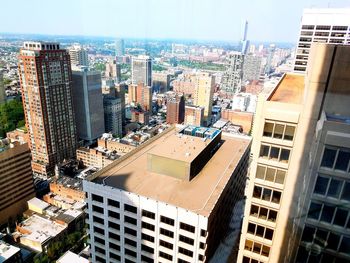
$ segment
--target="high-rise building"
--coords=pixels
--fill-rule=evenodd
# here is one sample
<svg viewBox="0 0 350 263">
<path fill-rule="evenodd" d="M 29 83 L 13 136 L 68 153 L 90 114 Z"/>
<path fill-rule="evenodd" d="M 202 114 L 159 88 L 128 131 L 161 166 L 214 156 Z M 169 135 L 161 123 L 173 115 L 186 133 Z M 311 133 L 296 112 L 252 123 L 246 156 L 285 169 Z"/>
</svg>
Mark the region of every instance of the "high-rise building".
<svg viewBox="0 0 350 263">
<path fill-rule="evenodd" d="M 24 42 L 24 47 L 20 50 L 18 67 L 26 125 L 29 133 L 30 141 L 29 146 L 31 150 L 32 158 L 32 167 L 34 172 L 40 174 L 47 175 L 52 173 L 56 164 L 75 156 L 76 144 L 77 142 L 75 120 L 73 108 L 72 89 L 72 81 L 70 61 L 68 52 L 60 47 L 59 43 L 39 42 Z"/>
<path fill-rule="evenodd" d="M 350 8 L 344 8 L 338 9 L 332 8 L 326 8 L 322 9 L 304 9 L 300 27 L 300 34 L 296 51 L 294 67 L 294 72 L 306 72 L 311 44 L 314 42 L 349 45 L 350 43 L 350 35 L 348 32 L 350 28 Z"/>
<path fill-rule="evenodd" d="M 136 262 L 207 262 L 216 255 L 214 262 L 227 262 L 227 254 L 216 254 L 218 247 L 234 229 L 229 226 L 236 207 L 242 204 L 248 164 L 250 140 L 221 134 L 218 129 L 189 126 L 178 132 L 171 128 L 136 149 L 111 165 L 105 171 L 99 171 L 83 182 L 83 188 L 87 194 L 89 227 L 92 262 L 107 262 L 111 261 Z"/>
<path fill-rule="evenodd" d="M 89 66 L 88 54 L 87 53 L 85 49 L 84 49 L 79 45 L 75 45 L 71 47 L 68 50 L 70 57 L 71 65 L 72 67 L 77 66 Z"/>
<path fill-rule="evenodd" d="M 184 96 L 181 94 L 172 94 L 167 97 L 167 111 L 166 122 L 170 124 L 180 124 L 184 122 L 185 104 Z"/>
<path fill-rule="evenodd" d="M 242 86 L 243 70 L 243 66 L 244 56 L 243 54 L 239 52 L 235 52 L 235 53 L 230 55 L 229 58 L 229 64 L 221 79 L 221 90 L 228 94 L 232 95 L 236 93 L 240 92 Z"/>
<path fill-rule="evenodd" d="M 349 191 L 350 182 L 345 175 L 349 172 L 350 146 L 348 138 L 350 133 L 348 103 L 350 95 L 349 89 L 350 77 L 348 73 L 350 61 L 350 46 L 315 44 L 311 47 L 308 72 L 305 77 L 300 74 L 286 74 L 269 94 L 263 92 L 259 97 L 253 130 L 252 160 L 250 178 L 246 192 L 247 196 L 238 258 L 238 262 L 253 262 L 257 260 L 261 262 L 335 262 L 347 262 L 350 258 L 349 249 L 350 235 L 346 229 L 346 223 L 350 202 Z M 299 245 L 298 256 L 295 256 Z"/>
<path fill-rule="evenodd" d="M 35 196 L 31 164 L 30 151 L 26 142 L 22 144 L 18 142 L 10 143 L 8 139 L 0 140 L 0 188 L 2 189 L 0 192 L 0 225 L 7 223 L 9 220 L 13 223 L 17 218 L 17 216 L 22 214 L 27 208 L 27 201 Z"/>
<path fill-rule="evenodd" d="M 243 36 L 241 46 L 242 44 L 241 53 L 245 55 L 246 54 L 247 54 L 249 46 L 249 40 L 247 40 L 248 28 L 248 21 L 245 21 L 244 28 Z"/>
<path fill-rule="evenodd" d="M 105 76 L 108 78 L 112 78 L 115 82 L 116 83 L 120 83 L 121 79 L 121 64 L 117 63 L 115 60 L 112 62 L 110 62 L 106 64 Z"/>
<path fill-rule="evenodd" d="M 150 86 L 146 86 L 142 83 L 137 84 L 139 85 L 129 85 L 128 89 L 128 93 L 129 103 L 134 103 L 135 106 L 140 105 L 142 109 L 148 111 L 152 110 L 152 89 Z"/>
<path fill-rule="evenodd" d="M 110 92 L 110 95 L 114 97 L 119 98 L 121 101 L 122 121 L 122 123 L 125 124 L 125 92 L 128 88 L 128 85 L 127 85 L 123 83 L 119 83 L 121 84 L 116 84 Z"/>
<path fill-rule="evenodd" d="M 155 91 L 159 93 L 164 93 L 170 90 L 170 74 L 165 72 L 154 72 L 153 70 L 152 75 L 152 87 L 153 91 Z"/>
<path fill-rule="evenodd" d="M 192 106 L 186 105 L 185 107 L 185 111 L 184 124 L 188 125 L 201 126 L 203 125 L 204 107 L 198 106 Z"/>
<path fill-rule="evenodd" d="M 132 72 L 132 84 L 136 85 L 140 83 L 142 83 L 146 86 L 152 86 L 152 62 L 150 56 L 140 55 L 137 57 L 132 57 L 131 74 Z"/>
<path fill-rule="evenodd" d="M 276 45 L 274 44 L 270 44 L 269 46 L 266 60 L 265 69 L 264 71 L 266 75 L 270 75 L 268 74 L 272 73 L 273 67 L 272 62 L 276 48 Z"/>
<path fill-rule="evenodd" d="M 72 71 L 72 76 L 73 84 L 72 82 L 73 100 L 77 132 L 78 137 L 83 140 L 89 142 L 93 142 L 105 132 L 104 121 L 103 100 L 101 84 L 101 73 L 98 71 L 91 71 L 86 67 L 82 67 L 76 68 Z"/>
<path fill-rule="evenodd" d="M 5 85 L 4 87 L 3 78 L 3 73 L 0 67 L 0 104 L 2 104 L 6 102 Z"/>
<path fill-rule="evenodd" d="M 260 75 L 261 71 L 261 64 L 262 60 L 260 56 L 257 56 L 252 54 L 248 54 L 244 56 L 243 71 L 243 75 L 242 79 L 244 84 L 246 84 L 247 81 L 259 80 Z"/>
<path fill-rule="evenodd" d="M 215 84 L 215 81 L 214 76 L 208 73 L 201 72 L 196 74 L 195 83 L 195 92 L 193 100 L 193 104 L 197 106 L 203 106 L 204 108 L 204 125 L 207 126 L 211 123 L 212 108 L 213 100 L 213 96 Z"/>
<path fill-rule="evenodd" d="M 115 135 L 121 137 L 122 133 L 122 112 L 121 99 L 119 98 L 114 97 L 110 96 L 104 96 L 103 101 L 104 114 L 105 126 L 105 130 L 108 134 L 110 132 Z"/>
<path fill-rule="evenodd" d="M 125 52 L 125 44 L 123 39 L 117 39 L 115 43 L 115 53 L 116 51 L 115 55 L 119 57 L 124 56 Z"/>
</svg>

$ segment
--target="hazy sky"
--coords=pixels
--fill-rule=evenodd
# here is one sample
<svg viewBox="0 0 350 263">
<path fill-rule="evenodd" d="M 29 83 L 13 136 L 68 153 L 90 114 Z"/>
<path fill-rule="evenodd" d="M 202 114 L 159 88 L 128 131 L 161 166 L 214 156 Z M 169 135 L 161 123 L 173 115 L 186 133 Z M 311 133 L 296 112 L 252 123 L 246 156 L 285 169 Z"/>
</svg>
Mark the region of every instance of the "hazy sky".
<svg viewBox="0 0 350 263">
<path fill-rule="evenodd" d="M 215 0 L 0 0 L 1 11 L 0 22 L 0 32 L 17 33 L 29 33 L 63 35 L 82 35 L 149 38 L 168 38 L 222 40 L 236 41 L 241 38 L 245 18 L 249 22 L 248 39 L 261 41 L 296 42 L 301 17 L 303 8 L 318 7 L 350 7 L 350 0 Z"/>
</svg>

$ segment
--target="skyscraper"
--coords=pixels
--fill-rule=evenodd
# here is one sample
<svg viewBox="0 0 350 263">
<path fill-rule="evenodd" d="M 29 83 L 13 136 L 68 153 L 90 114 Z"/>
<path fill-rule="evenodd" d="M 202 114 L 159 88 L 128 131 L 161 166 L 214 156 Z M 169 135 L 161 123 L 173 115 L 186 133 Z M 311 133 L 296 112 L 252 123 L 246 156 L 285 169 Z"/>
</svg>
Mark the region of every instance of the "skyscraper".
<svg viewBox="0 0 350 263">
<path fill-rule="evenodd" d="M 122 112 L 121 99 L 119 98 L 114 97 L 110 96 L 104 96 L 103 101 L 104 114 L 105 126 L 105 130 L 108 134 L 110 132 L 115 135 L 121 137 L 122 135 Z"/>
<path fill-rule="evenodd" d="M 89 66 L 88 55 L 85 49 L 84 49 L 79 45 L 75 45 L 71 47 L 68 50 L 70 56 L 71 64 L 72 68 L 74 66 Z"/>
<path fill-rule="evenodd" d="M 243 54 L 239 52 L 234 52 L 236 53 L 230 55 L 229 58 L 229 64 L 227 68 L 222 77 L 221 84 L 221 90 L 230 95 L 240 92 L 242 86 L 243 70 L 244 55 Z"/>
<path fill-rule="evenodd" d="M 257 56 L 252 54 L 248 54 L 244 56 L 243 71 L 243 77 L 242 75 L 243 84 L 246 85 L 244 84 L 248 81 L 256 80 L 260 80 L 259 79 L 261 71 L 261 62 L 262 60 L 260 56 Z"/>
<path fill-rule="evenodd" d="M 121 79 L 121 65 L 114 60 L 113 62 L 110 62 L 106 64 L 106 68 L 105 75 L 107 78 L 112 78 L 115 82 L 116 83 L 120 83 Z"/>
<path fill-rule="evenodd" d="M 26 125 L 30 139 L 29 148 L 30 146 L 32 157 L 32 167 L 34 172 L 39 174 L 46 175 L 52 174 L 55 165 L 64 160 L 75 156 L 76 142 L 76 130 L 72 94 L 72 79 L 69 55 L 67 51 L 60 48 L 59 43 L 39 42 L 24 42 L 24 47 L 20 50 L 18 67 Z"/>
<path fill-rule="evenodd" d="M 176 132 L 173 127 L 148 141 L 105 169 L 98 172 L 83 182 L 83 189 L 87 194 L 88 216 L 92 262 L 108 262 L 112 261 L 131 262 L 208 262 L 213 257 L 221 243 L 232 230 L 230 223 L 234 209 L 243 199 L 249 154 L 250 140 L 221 134 L 220 130 L 192 126 Z M 228 255 L 217 253 L 221 256 L 215 257 L 215 262 L 226 262 Z"/>
<path fill-rule="evenodd" d="M 327 8 L 322 9 L 304 9 L 300 27 L 300 34 L 296 51 L 294 67 L 294 72 L 305 72 L 307 67 L 311 43 L 315 42 L 324 43 L 339 44 L 350 45 L 350 36 L 348 33 L 350 26 L 350 9 L 343 8 L 339 9 Z"/>
<path fill-rule="evenodd" d="M 117 39 L 115 43 L 115 55 L 121 57 L 119 56 L 124 56 L 125 52 L 125 47 L 124 40 L 122 39 Z"/>
<path fill-rule="evenodd" d="M 185 108 L 185 116 L 184 123 L 187 125 L 201 126 L 203 125 L 204 107 L 198 106 L 192 106 L 186 105 Z"/>
<path fill-rule="evenodd" d="M 141 106 L 143 110 L 150 111 L 152 110 L 152 88 L 148 86 L 146 86 L 142 83 L 137 84 L 139 85 L 129 85 L 128 89 L 128 93 L 129 103 L 134 103 L 134 106 L 140 105 Z"/>
<path fill-rule="evenodd" d="M 166 122 L 170 124 L 180 124 L 184 122 L 185 104 L 184 96 L 181 94 L 172 94 L 167 96 L 167 111 Z"/>
<path fill-rule="evenodd" d="M 104 121 L 103 100 L 101 84 L 101 73 L 98 71 L 91 71 L 86 67 L 82 67 L 76 68 L 72 71 L 72 76 L 73 84 L 72 82 L 73 97 L 77 134 L 79 138 L 87 142 L 91 142 L 97 139 L 105 132 Z"/>
<path fill-rule="evenodd" d="M 347 262 L 350 257 L 349 251 L 350 235 L 346 229 L 350 200 L 349 194 L 350 182 L 344 175 L 349 172 L 350 146 L 348 138 L 350 132 L 348 120 L 350 114 L 348 104 L 350 95 L 349 88 L 350 78 L 348 73 L 350 61 L 350 47 L 316 43 L 311 47 L 308 73 L 304 76 L 299 74 L 286 74 L 272 91 L 267 94 L 263 92 L 259 97 L 253 130 L 252 160 L 249 184 L 246 191 L 247 196 L 239 251 L 238 262 L 252 262 L 256 260 L 263 262 L 335 262 Z"/>
<path fill-rule="evenodd" d="M 150 56 L 141 55 L 137 57 L 132 57 L 132 63 L 131 67 L 132 77 L 132 84 L 136 85 L 140 83 L 142 83 L 146 86 L 152 86 L 152 62 Z"/>
</svg>

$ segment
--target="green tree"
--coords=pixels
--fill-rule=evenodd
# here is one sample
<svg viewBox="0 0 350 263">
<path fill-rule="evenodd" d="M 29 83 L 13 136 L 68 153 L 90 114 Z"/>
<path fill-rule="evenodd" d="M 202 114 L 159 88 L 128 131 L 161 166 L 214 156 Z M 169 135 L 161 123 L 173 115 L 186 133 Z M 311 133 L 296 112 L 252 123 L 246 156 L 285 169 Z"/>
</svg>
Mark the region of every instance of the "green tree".
<svg viewBox="0 0 350 263">
<path fill-rule="evenodd" d="M 23 109 L 22 102 L 18 100 L 12 100 L 4 104 L 0 105 L 0 137 L 4 137 L 6 136 L 6 132 L 11 131 L 17 128 L 22 127 L 23 127 L 25 123 L 24 118 L 24 113 Z"/>
</svg>

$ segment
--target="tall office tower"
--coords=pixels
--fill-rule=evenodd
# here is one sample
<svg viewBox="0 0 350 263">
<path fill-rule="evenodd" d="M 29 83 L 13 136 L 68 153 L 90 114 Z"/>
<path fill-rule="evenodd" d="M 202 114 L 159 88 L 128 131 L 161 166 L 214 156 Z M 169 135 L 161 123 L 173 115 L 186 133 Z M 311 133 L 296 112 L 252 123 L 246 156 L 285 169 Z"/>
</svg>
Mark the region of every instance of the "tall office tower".
<svg viewBox="0 0 350 263">
<path fill-rule="evenodd" d="M 0 69 L 0 104 L 2 104 L 6 102 L 5 87 L 3 81 L 3 73 L 1 67 Z"/>
<path fill-rule="evenodd" d="M 249 54 L 244 57 L 243 70 L 243 81 L 244 85 L 247 81 L 259 80 L 260 75 L 261 71 L 261 65 L 262 60 L 260 56 L 258 56 L 251 54 Z"/>
<path fill-rule="evenodd" d="M 122 112 L 121 99 L 119 98 L 114 97 L 110 96 L 104 96 L 103 101 L 104 114 L 105 126 L 105 130 L 108 134 L 110 132 L 115 135 L 121 137 L 122 135 Z"/>
<path fill-rule="evenodd" d="M 298 74 L 286 74 L 269 94 L 260 93 L 253 130 L 252 160 L 249 184 L 246 191 L 247 196 L 239 251 L 238 262 L 288 262 L 332 262 L 335 257 L 340 262 L 349 261 L 349 245 L 350 235 L 346 229 L 346 217 L 350 206 L 349 189 L 349 181 L 343 176 L 348 173 L 349 153 L 349 125 L 346 121 L 349 115 L 348 103 L 350 94 L 348 87 L 350 82 L 349 73 L 350 47 L 332 45 L 314 44 L 310 53 L 309 69 L 306 76 Z M 300 243 L 299 254 L 295 260 L 296 248 Z M 334 161 L 339 155 L 339 159 L 338 164 Z"/>
<path fill-rule="evenodd" d="M 184 122 L 185 104 L 184 96 L 181 94 L 174 94 L 167 97 L 167 111 L 166 122 L 170 124 L 180 124 Z"/>
<path fill-rule="evenodd" d="M 311 43 L 315 42 L 348 45 L 350 44 L 350 35 L 348 32 L 350 29 L 350 9 L 343 8 L 339 9 L 325 8 L 327 9 L 304 9 L 303 15 L 301 21 L 300 35 L 296 52 L 294 67 L 294 72 L 305 72 L 307 67 Z"/>
<path fill-rule="evenodd" d="M 117 39 L 115 43 L 115 53 L 116 51 L 115 55 L 119 57 L 124 56 L 125 52 L 125 47 L 124 40 L 122 39 Z"/>
<path fill-rule="evenodd" d="M 75 45 L 71 47 L 68 50 L 72 67 L 75 66 L 89 66 L 88 55 L 85 49 L 84 49 L 79 45 Z"/>
<path fill-rule="evenodd" d="M 78 138 L 91 143 L 101 136 L 105 131 L 104 123 L 103 98 L 101 85 L 101 73 L 98 71 L 90 71 L 87 67 L 73 68 L 72 75 L 72 80 L 73 102 L 75 114 L 76 125 Z"/>
<path fill-rule="evenodd" d="M 142 83 L 137 84 L 139 85 L 129 85 L 128 90 L 129 103 L 134 103 L 136 107 L 139 104 L 143 110 L 150 111 L 152 110 L 152 88 L 148 86 L 146 86 Z"/>
<path fill-rule="evenodd" d="M 221 90 L 228 94 L 232 95 L 236 93 L 240 92 L 242 83 L 243 73 L 243 66 L 244 56 L 241 52 L 237 52 L 229 56 L 229 64 L 227 68 L 222 77 L 221 84 Z"/>
<path fill-rule="evenodd" d="M 265 70 L 264 70 L 266 75 L 270 75 L 268 74 L 272 73 L 272 59 L 273 59 L 276 47 L 275 44 L 270 44 L 268 50 L 266 61 Z"/>
<path fill-rule="evenodd" d="M 115 97 L 120 99 L 121 101 L 122 121 L 122 123 L 125 124 L 125 92 L 128 88 L 128 85 L 121 83 L 120 84 L 116 84 L 110 94 Z"/>
<path fill-rule="evenodd" d="M 19 61 L 19 74 L 21 86 L 22 97 L 27 129 L 28 129 L 30 140 L 29 146 L 31 150 L 32 158 L 32 167 L 34 172 L 43 175 L 49 175 L 53 172 L 55 165 L 66 159 L 74 157 L 77 143 L 75 120 L 73 108 L 72 89 L 72 79 L 69 55 L 67 51 L 60 48 L 59 43 L 37 42 L 24 42 L 24 47 L 20 50 Z"/>
<path fill-rule="evenodd" d="M 110 62 L 106 64 L 105 76 L 108 78 L 112 78 L 116 83 L 120 83 L 121 79 L 121 65 L 114 60 L 113 62 Z"/>
<path fill-rule="evenodd" d="M 35 196 L 31 165 L 30 151 L 27 143 L 21 144 L 18 142 L 10 143 L 8 139 L 0 140 L 0 188 L 2 189 L 0 192 L 0 225 L 7 223 L 9 220 L 13 223 L 17 218 L 17 216 L 22 214 L 27 208 L 27 201 Z"/>
<path fill-rule="evenodd" d="M 245 21 L 243 37 L 241 45 L 242 45 L 241 52 L 241 53 L 245 55 L 246 54 L 247 54 L 249 46 L 249 40 L 247 40 L 248 26 L 248 21 Z"/>
<path fill-rule="evenodd" d="M 184 123 L 187 125 L 201 126 L 203 125 L 204 107 L 198 106 L 190 106 L 186 105 L 185 108 L 185 114 Z"/>
<path fill-rule="evenodd" d="M 243 197 L 248 163 L 250 140 L 221 134 L 219 130 L 193 126 L 176 133 L 172 127 L 145 143 L 104 170 L 99 171 L 83 182 L 83 188 L 87 195 L 92 262 L 108 262 L 113 261 L 132 262 L 208 262 L 213 256 L 220 244 L 232 230 L 229 225 L 235 206 L 242 201 Z M 226 262 L 227 255 L 222 255 L 216 262 Z"/>
<path fill-rule="evenodd" d="M 132 77 L 132 84 L 136 85 L 140 83 L 144 83 L 145 86 L 152 86 L 152 62 L 150 56 L 141 55 L 137 57 L 132 57 L 132 63 L 131 67 Z"/>
<path fill-rule="evenodd" d="M 154 72 L 153 70 L 152 75 L 152 86 L 153 92 L 155 91 L 159 93 L 164 93 L 170 90 L 170 81 L 171 77 L 169 73 L 159 72 Z"/>
<path fill-rule="evenodd" d="M 208 73 L 201 72 L 196 74 L 195 83 L 195 92 L 193 100 L 193 104 L 197 106 L 203 106 L 204 108 L 204 115 L 203 117 L 204 121 L 203 121 L 205 126 L 207 126 L 211 124 L 212 111 L 213 97 L 215 84 L 215 80 L 214 76 Z"/>
</svg>

